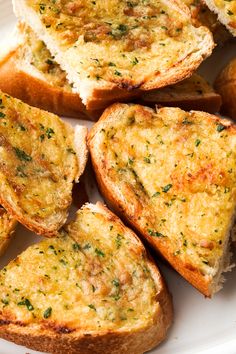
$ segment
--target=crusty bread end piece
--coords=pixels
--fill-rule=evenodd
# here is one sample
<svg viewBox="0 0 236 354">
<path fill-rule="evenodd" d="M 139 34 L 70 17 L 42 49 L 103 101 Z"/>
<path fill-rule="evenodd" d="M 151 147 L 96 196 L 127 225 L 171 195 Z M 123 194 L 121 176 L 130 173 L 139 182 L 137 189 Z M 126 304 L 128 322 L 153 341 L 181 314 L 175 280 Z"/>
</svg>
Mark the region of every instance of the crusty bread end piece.
<svg viewBox="0 0 236 354">
<path fill-rule="evenodd" d="M 153 261 L 149 256 L 138 237 L 101 203 L 94 205 L 88 204 L 78 211 L 76 219 L 62 230 L 57 238 L 46 240 L 30 247 L 0 272 L 0 336 L 6 339 L 33 349 L 58 354 L 101 354 L 105 353 L 114 354 L 141 354 L 153 348 L 163 340 L 172 321 L 172 301 L 162 277 Z"/>
<path fill-rule="evenodd" d="M 71 203 L 73 182 L 78 180 L 79 176 L 83 173 L 87 159 L 87 148 L 86 143 L 87 127 L 76 127 L 75 130 L 56 116 L 52 114 L 27 105 L 20 101 L 0 92 L 0 139 L 1 143 L 0 156 L 1 165 L 0 174 L 0 198 L 1 204 L 13 217 L 33 231 L 37 233 L 49 236 L 53 236 L 66 221 L 69 207 Z"/>
<path fill-rule="evenodd" d="M 235 101 L 236 93 L 236 58 L 235 58 L 229 62 L 225 68 L 220 72 L 215 81 L 214 86 L 217 92 L 221 95 L 223 104 L 222 105 L 222 113 L 229 116 L 230 117 L 234 120 L 236 120 L 236 99 Z"/>
<path fill-rule="evenodd" d="M 84 103 L 89 110 L 90 101 L 101 98 L 111 100 L 115 98 L 119 100 L 128 97 L 133 97 L 141 90 L 148 90 L 173 84 L 191 75 L 204 59 L 211 54 L 214 45 L 210 31 L 205 27 L 194 27 L 191 22 L 191 17 L 188 9 L 180 0 L 163 0 L 157 4 L 154 0 L 150 0 L 148 4 L 139 1 L 131 8 L 127 2 L 115 0 L 107 2 L 100 0 L 93 2 L 86 0 L 79 2 L 72 2 L 68 0 L 62 3 L 45 1 L 19 0 L 13 2 L 16 15 L 33 28 L 41 40 L 43 40 L 57 61 L 67 73 L 68 79 L 73 86 L 74 92 L 78 92 Z"/>
<path fill-rule="evenodd" d="M 230 231 L 233 225 L 236 202 L 235 166 L 236 160 L 236 127 L 231 122 L 203 112 L 192 111 L 188 113 L 177 108 L 161 108 L 156 111 L 139 105 L 116 104 L 107 109 L 99 121 L 92 129 L 89 136 L 89 147 L 98 183 L 105 198 L 145 238 L 177 271 L 206 296 L 210 297 L 219 289 L 221 274 L 229 260 L 228 250 Z"/>
<path fill-rule="evenodd" d="M 211 11 L 212 11 L 218 15 L 218 18 L 221 23 L 225 25 L 235 38 L 236 36 L 236 4 L 235 0 L 230 1 L 220 0 L 204 0 L 204 1 Z"/>
</svg>

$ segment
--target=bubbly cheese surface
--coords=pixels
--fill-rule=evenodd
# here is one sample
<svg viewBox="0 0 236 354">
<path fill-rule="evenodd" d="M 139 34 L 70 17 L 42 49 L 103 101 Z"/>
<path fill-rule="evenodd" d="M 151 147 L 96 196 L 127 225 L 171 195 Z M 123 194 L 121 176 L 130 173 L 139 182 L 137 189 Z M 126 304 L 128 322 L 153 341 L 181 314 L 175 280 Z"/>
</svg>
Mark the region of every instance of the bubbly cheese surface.
<svg viewBox="0 0 236 354">
<path fill-rule="evenodd" d="M 96 134 L 94 139 L 99 142 L 96 148 L 102 159 L 102 174 L 111 188 L 110 193 L 116 197 L 121 198 L 124 209 L 129 208 L 129 214 L 135 221 L 146 235 L 159 242 L 163 242 L 172 251 L 174 255 L 193 267 L 199 269 L 204 275 L 214 276 L 218 269 L 218 264 L 223 252 L 227 233 L 231 225 L 236 203 L 236 128 L 232 125 L 228 127 L 217 120 L 200 112 L 187 113 L 177 108 L 162 108 L 156 114 L 153 110 L 137 105 L 123 105 L 117 118 L 110 118 L 103 122 L 103 128 Z"/>
<path fill-rule="evenodd" d="M 235 32 L 236 28 L 236 0 L 231 0 L 227 1 L 223 0 L 213 0 L 213 2 L 216 8 L 221 12 L 223 12 L 226 17 L 228 21 L 228 26 L 234 30 Z"/>
<path fill-rule="evenodd" d="M 39 222 L 48 218 L 55 217 L 54 222 L 57 223 L 57 211 L 66 210 L 71 202 L 71 196 L 72 184 L 78 172 L 78 163 L 74 149 L 74 131 L 55 115 L 37 109 L 29 106 L 18 100 L 14 99 L 7 95 L 0 93 L 0 170 L 1 198 L 5 201 L 10 202 L 13 209 L 15 204 L 27 218 L 32 218 Z"/>
<path fill-rule="evenodd" d="M 41 328 L 50 329 L 60 333 L 104 331 L 122 328 L 141 328 L 152 323 L 159 305 L 156 299 L 157 289 L 146 253 L 140 242 L 132 235 L 128 235 L 123 226 L 101 214 L 85 208 L 78 212 L 76 221 L 71 223 L 67 229 L 61 232 L 60 237 L 43 241 L 30 247 L 0 272 L 0 319 L 15 322 L 19 321 L 25 324 L 39 324 Z"/>
<path fill-rule="evenodd" d="M 100 84 L 105 80 L 119 85 L 123 88 L 132 88 L 140 86 L 154 72 L 164 71 L 180 62 L 198 48 L 202 39 L 206 34 L 206 28 L 196 28 L 191 25 L 190 16 L 187 9 L 181 10 L 173 1 L 156 1 L 152 0 L 138 1 L 120 1 L 116 0 L 108 1 L 99 0 L 93 1 L 88 0 L 84 1 L 78 0 L 74 1 L 66 0 L 51 1 L 27 0 L 27 4 L 36 11 L 48 34 L 56 39 L 58 48 L 64 53 L 63 55 L 70 64 L 71 69 L 85 81 L 95 80 Z"/>
</svg>

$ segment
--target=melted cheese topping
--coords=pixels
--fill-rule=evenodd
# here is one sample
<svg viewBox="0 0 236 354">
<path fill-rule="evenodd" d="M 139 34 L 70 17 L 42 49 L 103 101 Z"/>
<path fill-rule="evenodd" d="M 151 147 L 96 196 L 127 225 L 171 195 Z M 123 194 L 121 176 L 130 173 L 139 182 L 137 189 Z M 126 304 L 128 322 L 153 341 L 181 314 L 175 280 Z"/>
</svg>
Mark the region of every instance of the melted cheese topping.
<svg viewBox="0 0 236 354">
<path fill-rule="evenodd" d="M 226 0 L 213 0 L 214 5 L 215 5 L 218 10 L 218 11 L 223 12 L 228 21 L 228 26 L 232 28 L 234 30 L 236 30 L 236 1 L 234 0 L 224 1 Z"/>
<path fill-rule="evenodd" d="M 104 80 L 115 83 L 127 88 L 138 87 L 156 70 L 166 70 L 185 58 L 196 49 L 206 32 L 204 28 L 196 28 L 191 25 L 190 16 L 179 9 L 173 2 L 148 0 L 142 1 L 120 1 L 116 0 L 108 1 L 98 0 L 94 1 L 68 0 L 52 1 L 48 0 L 43 1 L 27 0 L 27 4 L 37 12 L 48 33 L 57 40 L 57 46 L 63 52 L 63 56 L 70 64 L 71 69 L 85 82 L 94 81 L 100 81 Z"/>
<path fill-rule="evenodd" d="M 28 59 L 29 63 L 37 69 L 44 76 L 46 81 L 55 86 L 60 87 L 70 92 L 71 92 L 71 87 L 67 81 L 66 74 L 61 68 L 49 51 L 46 46 L 44 42 L 38 39 L 34 32 L 28 27 L 26 27 L 23 34 L 25 39 L 24 44 L 21 48 L 20 54 L 20 58 Z"/>
<path fill-rule="evenodd" d="M 33 218 L 39 222 L 44 220 L 49 217 L 55 217 L 54 223 L 57 223 L 57 212 L 67 209 L 71 202 L 71 196 L 72 184 L 78 172 L 78 164 L 74 149 L 74 132 L 72 128 L 66 125 L 56 116 L 29 106 L 18 100 L 14 99 L 7 95 L 0 93 L 0 169 L 1 199 L 4 201 L 9 201 L 14 209 L 14 203 L 27 218 Z"/>
<path fill-rule="evenodd" d="M 66 231 L 62 232 L 60 237 L 44 241 L 29 248 L 0 272 L 0 317 L 13 322 L 18 321 L 29 324 L 38 323 L 44 328 L 53 329 L 62 333 L 69 333 L 77 330 L 84 333 L 101 330 L 103 331 L 121 328 L 140 328 L 150 325 L 159 306 L 156 300 L 157 289 L 151 273 L 145 251 L 141 243 L 126 233 L 124 227 L 101 214 L 85 209 L 78 212 L 76 221 L 70 224 Z"/>
<path fill-rule="evenodd" d="M 223 124 L 205 116 L 205 112 L 187 113 L 177 108 L 162 108 L 156 114 L 153 110 L 137 105 L 132 106 L 124 105 L 118 119 L 104 122 L 103 127 L 96 137 L 100 143 L 96 148 L 100 153 L 103 163 L 103 176 L 107 176 L 111 195 L 123 196 L 122 203 L 128 203 L 131 216 L 143 231 L 155 240 L 162 242 L 173 251 L 174 256 L 181 258 L 185 262 L 200 270 L 205 275 L 214 276 L 218 270 L 219 260 L 223 253 L 224 241 L 232 222 L 236 201 L 236 135 L 234 125 L 226 128 Z"/>
</svg>

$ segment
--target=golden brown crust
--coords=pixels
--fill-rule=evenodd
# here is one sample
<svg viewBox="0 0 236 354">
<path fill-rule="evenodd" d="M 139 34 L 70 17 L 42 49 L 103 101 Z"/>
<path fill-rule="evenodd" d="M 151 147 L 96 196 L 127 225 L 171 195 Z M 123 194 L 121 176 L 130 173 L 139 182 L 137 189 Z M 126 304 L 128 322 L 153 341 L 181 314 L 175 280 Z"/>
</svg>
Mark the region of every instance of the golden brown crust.
<svg viewBox="0 0 236 354">
<path fill-rule="evenodd" d="M 102 329 L 98 332 L 84 333 L 82 327 L 77 330 L 70 330 L 57 324 L 54 326 L 42 328 L 41 323 L 36 323 L 31 325 L 18 322 L 14 322 L 9 314 L 9 318 L 2 317 L 0 312 L 0 337 L 28 347 L 35 350 L 59 354 L 88 354 L 92 353 L 97 354 L 107 353 L 112 354 L 141 354 L 151 349 L 158 344 L 165 338 L 167 330 L 172 322 L 173 314 L 173 310 L 171 298 L 165 283 L 154 262 L 148 255 L 147 260 L 147 264 L 157 288 L 156 301 L 159 302 L 159 306 L 151 323 L 150 327 L 134 329 L 125 328 L 114 331 Z M 83 207 L 106 215 L 108 222 L 119 223 L 125 234 L 129 233 L 131 241 L 134 237 L 141 246 L 140 241 L 134 233 L 126 228 L 119 218 L 99 202 L 95 205 L 90 204 Z"/>
<path fill-rule="evenodd" d="M 227 115 L 233 119 L 235 120 L 236 118 L 236 103 L 235 99 L 236 95 L 236 58 L 231 61 L 228 64 L 219 74 L 216 79 L 214 86 L 216 90 L 222 97 L 222 101 L 223 103 L 221 111 L 223 114 Z"/>
<path fill-rule="evenodd" d="M 203 275 L 200 270 L 190 264 L 184 262 L 173 254 L 173 250 L 168 244 L 160 242 L 160 239 L 151 237 L 140 225 L 139 220 L 139 213 L 133 213 L 132 207 L 117 193 L 113 193 L 113 188 L 111 188 L 111 182 L 107 176 L 103 172 L 103 168 L 101 165 L 101 159 L 96 156 L 97 146 L 95 146 L 93 139 L 97 132 L 99 132 L 102 127 L 103 122 L 116 111 L 121 108 L 121 104 L 115 104 L 108 108 L 104 113 L 97 124 L 91 130 L 88 140 L 90 153 L 93 166 L 100 191 L 107 202 L 117 214 L 131 225 L 143 239 L 148 241 L 154 249 L 165 259 L 190 283 L 203 294 L 207 297 L 212 297 L 212 279 L 209 278 Z M 231 128 L 236 132 L 236 125 L 230 125 L 230 122 L 208 114 L 205 114 L 205 119 L 210 121 L 214 120 L 218 123 Z"/>
<path fill-rule="evenodd" d="M 3 237 L 0 237 L 0 256 L 3 255 L 7 248 L 14 232 L 17 224 L 17 221 L 2 208 L 1 209 L 0 211 L 1 213 L 0 217 L 4 217 L 3 213 L 6 214 L 5 217 L 6 218 L 5 223 L 3 226 L 5 230 L 1 230 L 1 233 L 4 233 Z"/>
</svg>

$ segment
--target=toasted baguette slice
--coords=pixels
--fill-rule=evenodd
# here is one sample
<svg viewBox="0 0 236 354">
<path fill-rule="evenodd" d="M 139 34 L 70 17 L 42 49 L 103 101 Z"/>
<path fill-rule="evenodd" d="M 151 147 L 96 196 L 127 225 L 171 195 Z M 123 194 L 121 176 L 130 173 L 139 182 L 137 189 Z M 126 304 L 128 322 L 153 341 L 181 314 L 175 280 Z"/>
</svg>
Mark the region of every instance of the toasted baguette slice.
<svg viewBox="0 0 236 354">
<path fill-rule="evenodd" d="M 18 23 L 17 28 L 12 34 L 12 38 L 7 40 L 6 45 L 4 42 L 4 49 L 0 54 L 0 89 L 4 92 L 23 101 L 28 104 L 60 115 L 84 119 L 95 120 L 101 115 L 101 111 L 94 110 L 89 112 L 82 103 L 79 94 L 71 92 L 73 91 L 67 80 L 65 73 L 55 61 L 43 42 L 39 40 L 31 29 L 22 23 Z"/>
<path fill-rule="evenodd" d="M 8 213 L 7 213 L 5 209 L 0 206 L 0 256 L 4 253 L 11 239 L 13 233 L 17 224 L 16 220 Z"/>
<path fill-rule="evenodd" d="M 235 38 L 236 34 L 236 1 L 234 0 L 224 1 L 226 0 L 204 0 L 204 1 L 211 11 L 215 12 L 218 16 L 219 21 L 225 25 Z"/>
<path fill-rule="evenodd" d="M 183 1 L 189 8 L 195 25 L 198 26 L 203 25 L 209 28 L 213 35 L 214 39 L 217 44 L 222 45 L 226 42 L 232 38 L 232 36 L 226 28 L 219 22 L 216 14 L 209 10 L 209 8 L 204 4 L 202 0 L 183 0 Z"/>
<path fill-rule="evenodd" d="M 0 292 L 1 296 L 0 311 L 0 336 L 4 338 L 37 350 L 58 354 L 101 354 L 106 353 L 113 354 L 141 354 L 151 349 L 164 339 L 168 328 L 172 321 L 172 310 L 171 299 L 161 276 L 156 266 L 147 254 L 141 242 L 131 230 L 124 226 L 118 218 L 99 203 L 95 205 L 87 205 L 78 212 L 76 220 L 61 231 L 59 237 L 44 241 L 29 248 L 6 267 L 0 274 Z"/>
<path fill-rule="evenodd" d="M 141 234 L 177 271 L 206 296 L 211 297 L 221 286 L 221 275 L 228 265 L 230 260 L 228 251 L 230 230 L 233 223 L 236 203 L 236 178 L 235 174 L 236 154 L 236 128 L 231 122 L 203 112 L 192 111 L 188 113 L 177 108 L 162 108 L 156 111 L 149 108 L 137 105 L 116 104 L 106 110 L 100 120 L 93 128 L 89 137 L 89 145 L 93 164 L 101 191 L 110 204 L 126 218 Z"/>
<path fill-rule="evenodd" d="M 221 96 L 215 92 L 213 88 L 208 84 L 204 78 L 197 74 L 193 74 L 191 77 L 178 83 L 174 85 L 170 86 L 157 90 L 150 91 L 142 95 L 141 102 L 146 105 L 150 106 L 154 106 L 156 104 L 160 104 L 164 106 L 176 106 L 181 108 L 185 110 L 202 110 L 211 113 L 219 112 L 221 105 Z"/>
<path fill-rule="evenodd" d="M 41 0 L 13 0 L 15 13 L 34 29 L 40 39 L 44 41 L 56 60 L 67 73 L 69 82 L 73 85 L 73 91 L 79 93 L 85 106 L 90 110 L 90 103 L 97 99 L 121 99 L 134 96 L 141 90 L 148 90 L 173 84 L 191 75 L 192 73 L 206 57 L 210 55 L 214 46 L 211 34 L 207 28 L 203 27 L 196 28 L 191 23 L 191 17 L 188 9 L 180 0 L 162 0 L 157 3 L 153 0 L 144 4 L 141 0 L 131 4 L 130 2 L 114 0 L 108 2 L 100 0 L 93 2 L 89 0 L 75 1 L 53 2 L 46 0 L 42 4 Z"/>
<path fill-rule="evenodd" d="M 29 106 L 20 101 L 0 92 L 0 167 L 0 201 L 2 206 L 15 218 L 30 229 L 37 233 L 50 236 L 54 234 L 66 221 L 68 210 L 71 203 L 73 182 L 79 178 L 85 167 L 87 156 L 86 136 L 88 130 L 84 127 L 76 126 L 75 130 L 54 115 Z"/>
<path fill-rule="evenodd" d="M 220 72 L 215 81 L 214 86 L 216 90 L 222 97 L 223 104 L 222 107 L 222 113 L 229 116 L 230 117 L 235 120 L 236 120 L 236 99 L 235 101 L 236 93 L 236 56 L 235 59 L 231 60 L 225 68 Z"/>
</svg>

